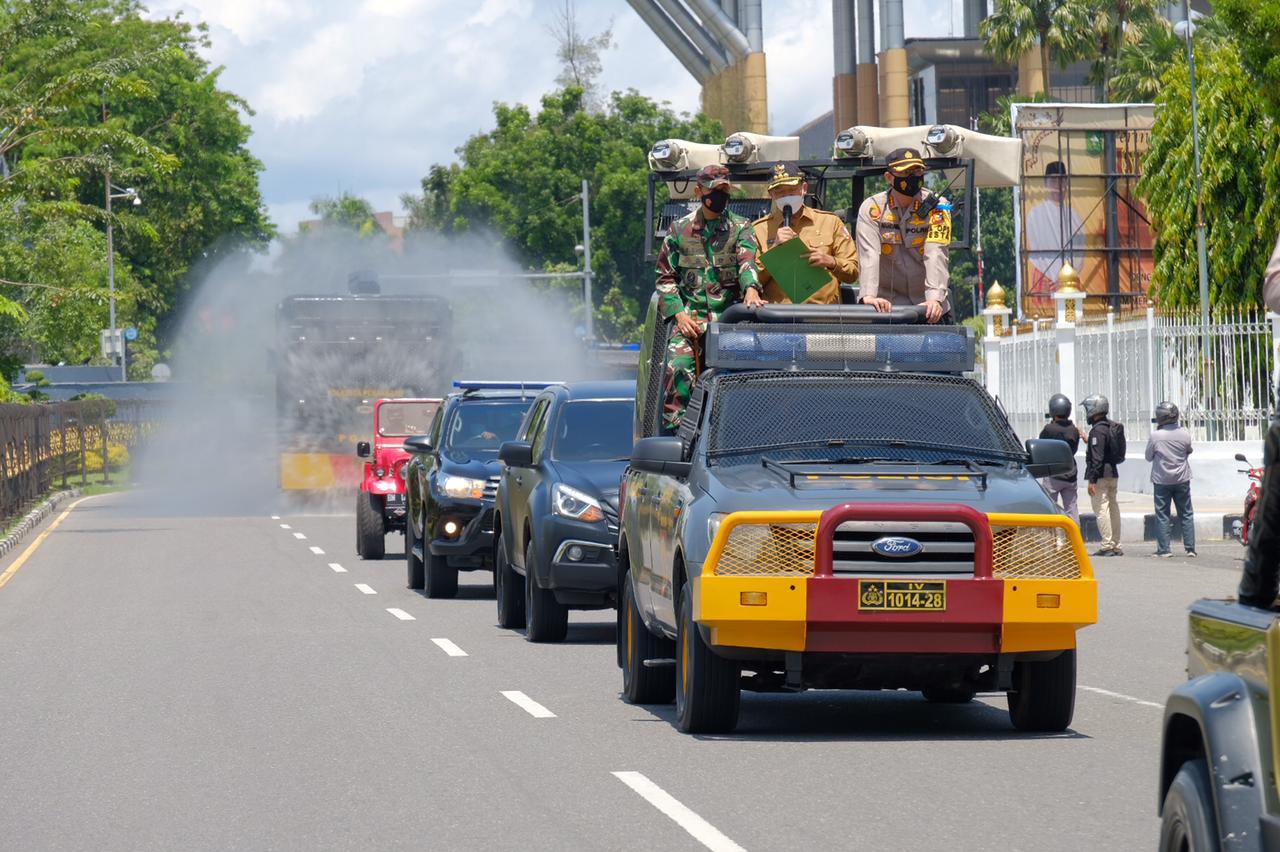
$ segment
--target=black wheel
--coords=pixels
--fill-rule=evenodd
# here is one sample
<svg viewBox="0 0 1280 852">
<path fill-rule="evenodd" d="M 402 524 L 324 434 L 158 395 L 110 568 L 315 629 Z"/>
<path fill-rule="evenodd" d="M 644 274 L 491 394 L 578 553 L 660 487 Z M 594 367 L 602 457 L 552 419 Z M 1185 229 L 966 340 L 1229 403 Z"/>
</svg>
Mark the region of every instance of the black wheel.
<svg viewBox="0 0 1280 852">
<path fill-rule="evenodd" d="M 931 687 L 923 690 L 922 694 L 925 700 L 931 703 L 954 704 L 963 704 L 971 702 L 975 696 L 976 691 L 970 688 L 960 687 Z"/>
<path fill-rule="evenodd" d="M 494 579 L 497 610 L 497 622 L 500 627 L 511 629 L 518 629 L 525 626 L 525 603 L 524 578 L 511 567 L 506 555 L 505 533 L 500 533 L 495 554 L 494 566 Z"/>
<path fill-rule="evenodd" d="M 1014 726 L 1020 730 L 1039 732 L 1060 732 L 1068 727 L 1073 717 L 1076 682 L 1076 654 L 1073 648 L 1050 660 L 1016 663 L 1013 675 L 1013 689 L 1008 692 L 1009 713 Z"/>
<path fill-rule="evenodd" d="M 526 639 L 531 642 L 562 642 L 567 635 L 568 615 L 568 607 L 556 601 L 553 591 L 539 587 L 537 580 L 534 543 L 530 541 L 525 550 L 525 603 Z"/>
<path fill-rule="evenodd" d="M 644 624 L 634 597 L 629 573 L 623 575 L 619 607 L 622 621 L 617 636 L 623 671 L 623 698 L 629 704 L 666 704 L 673 700 L 675 693 L 675 669 L 669 666 L 654 668 L 645 667 L 642 662 L 647 659 L 671 659 L 675 653 L 675 643 L 664 637 L 654 636 Z"/>
<path fill-rule="evenodd" d="M 426 596 L 430 598 L 452 598 L 456 596 L 458 587 L 458 569 L 448 563 L 447 557 L 432 554 L 424 540 L 425 583 L 424 587 Z"/>
<path fill-rule="evenodd" d="M 1165 798 L 1162 810 L 1162 823 L 1158 849 L 1162 852 L 1215 852 L 1220 848 L 1217 822 L 1207 764 L 1204 759 L 1196 759 L 1184 763 L 1175 777 Z"/>
<path fill-rule="evenodd" d="M 678 624 L 676 670 L 676 713 L 678 728 L 687 733 L 717 733 L 731 731 L 737 724 L 740 706 L 741 668 L 736 663 L 718 656 L 706 645 L 692 618 L 691 592 L 687 582 L 681 592 Z"/>
<path fill-rule="evenodd" d="M 364 559 L 382 559 L 385 552 L 385 521 L 382 504 L 382 498 L 362 491 L 357 493 L 356 512 L 356 549 L 359 556 Z"/>
<path fill-rule="evenodd" d="M 405 553 L 407 572 L 407 587 L 418 591 L 424 587 L 424 567 L 423 560 L 414 553 L 414 547 L 422 544 L 414 532 L 412 519 L 406 518 L 405 539 Z"/>
</svg>

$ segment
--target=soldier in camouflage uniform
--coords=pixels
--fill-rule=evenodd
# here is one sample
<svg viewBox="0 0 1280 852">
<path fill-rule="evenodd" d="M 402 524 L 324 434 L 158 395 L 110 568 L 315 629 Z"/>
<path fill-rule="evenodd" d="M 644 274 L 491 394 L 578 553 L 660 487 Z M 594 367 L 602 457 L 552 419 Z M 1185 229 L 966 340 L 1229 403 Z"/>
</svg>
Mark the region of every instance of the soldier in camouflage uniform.
<svg viewBox="0 0 1280 852">
<path fill-rule="evenodd" d="M 701 169 L 696 178 L 695 197 L 699 203 L 698 209 L 673 223 L 660 248 L 657 261 L 657 283 L 660 317 L 675 320 L 676 325 L 667 348 L 663 424 L 668 431 L 676 431 L 682 418 L 701 364 L 702 341 L 709 323 L 715 321 L 728 306 L 741 302 L 751 307 L 764 304 L 756 262 L 758 248 L 750 221 L 726 209 L 732 187 L 726 167 L 712 164 Z"/>
</svg>

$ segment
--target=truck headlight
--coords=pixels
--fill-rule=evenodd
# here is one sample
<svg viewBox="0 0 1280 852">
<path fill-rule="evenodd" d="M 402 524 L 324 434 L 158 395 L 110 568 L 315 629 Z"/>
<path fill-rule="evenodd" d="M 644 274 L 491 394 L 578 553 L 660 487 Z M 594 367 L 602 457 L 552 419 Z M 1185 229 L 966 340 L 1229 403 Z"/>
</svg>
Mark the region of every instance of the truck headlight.
<svg viewBox="0 0 1280 852">
<path fill-rule="evenodd" d="M 407 480 L 408 462 L 402 464 L 398 471 L 399 478 L 402 480 Z"/>
<path fill-rule="evenodd" d="M 443 478 L 439 485 L 441 491 L 447 496 L 455 498 L 464 498 L 479 499 L 483 497 L 486 481 L 482 479 L 475 479 L 451 475 Z"/>
<path fill-rule="evenodd" d="M 601 506 L 596 498 L 561 483 L 557 483 L 553 489 L 553 513 L 559 516 L 585 522 L 597 522 L 604 519 L 604 514 Z"/>
<path fill-rule="evenodd" d="M 713 545 L 724 518 L 727 517 L 727 513 L 720 513 L 718 512 L 709 514 L 707 521 L 708 543 Z"/>
</svg>

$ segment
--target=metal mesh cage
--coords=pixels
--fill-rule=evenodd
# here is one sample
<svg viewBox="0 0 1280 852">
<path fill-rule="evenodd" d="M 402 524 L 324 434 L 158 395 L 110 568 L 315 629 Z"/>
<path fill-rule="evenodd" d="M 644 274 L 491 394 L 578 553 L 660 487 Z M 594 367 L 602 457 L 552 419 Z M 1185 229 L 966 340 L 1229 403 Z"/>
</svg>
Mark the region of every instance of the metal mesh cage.
<svg viewBox="0 0 1280 852">
<path fill-rule="evenodd" d="M 758 576 L 810 576 L 814 573 L 816 524 L 804 523 L 800 524 L 740 524 L 730 530 L 721 556 L 714 568 L 715 575 Z"/>
<path fill-rule="evenodd" d="M 1065 530 L 1056 527 L 1010 526 L 993 526 L 993 577 L 1003 579 L 1077 579 L 1082 576 L 1075 552 Z"/>
<path fill-rule="evenodd" d="M 773 458 L 801 460 L 855 458 L 871 456 L 923 462 L 962 457 L 1026 460 L 1026 455 L 1005 418 L 998 411 L 991 397 L 974 381 L 960 376 L 858 372 L 771 371 L 720 375 L 715 380 L 715 400 L 709 423 L 709 453 L 723 463 L 749 463 L 765 452 Z"/>
</svg>

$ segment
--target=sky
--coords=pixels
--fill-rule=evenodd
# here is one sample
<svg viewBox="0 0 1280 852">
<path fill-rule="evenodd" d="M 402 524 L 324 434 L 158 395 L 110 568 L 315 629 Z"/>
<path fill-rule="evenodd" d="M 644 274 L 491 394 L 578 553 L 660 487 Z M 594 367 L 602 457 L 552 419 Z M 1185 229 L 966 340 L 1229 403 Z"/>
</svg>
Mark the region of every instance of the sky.
<svg viewBox="0 0 1280 852">
<path fill-rule="evenodd" d="M 494 101 L 532 103 L 554 88 L 559 69 L 550 28 L 562 0 L 150 0 L 151 16 L 179 15 L 209 24 L 209 61 L 223 68 L 221 86 L 245 98 L 253 110 L 250 149 L 265 165 L 261 186 L 272 217 L 283 232 L 295 231 L 312 198 L 349 191 L 369 199 L 377 209 L 400 211 L 399 195 L 416 190 L 431 164 L 455 161 L 455 150 L 471 135 L 491 129 Z M 831 109 L 832 17 L 830 0 L 765 0 L 764 33 L 769 81 L 770 122 L 773 133 L 787 133 Z M 603 91 L 633 88 L 680 111 L 697 111 L 699 87 L 624 0 L 576 0 L 579 25 L 588 35 L 612 28 L 615 46 L 603 55 Z M 906 0 L 907 37 L 946 36 L 960 29 L 958 3 Z"/>
</svg>

